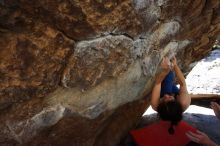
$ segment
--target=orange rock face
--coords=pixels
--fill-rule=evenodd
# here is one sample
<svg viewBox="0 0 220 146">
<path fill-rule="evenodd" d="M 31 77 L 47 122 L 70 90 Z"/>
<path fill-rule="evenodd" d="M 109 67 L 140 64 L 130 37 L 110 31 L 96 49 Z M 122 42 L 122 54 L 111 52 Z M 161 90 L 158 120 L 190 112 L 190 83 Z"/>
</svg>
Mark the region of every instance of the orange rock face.
<svg viewBox="0 0 220 146">
<path fill-rule="evenodd" d="M 186 2 L 181 0 L 160 0 L 156 1 L 130 0 L 111 0 L 107 1 L 101 0 L 38 0 L 34 1 L 26 0 L 0 0 L 0 129 L 0 145 L 43 145 L 106 146 L 118 145 L 129 130 L 136 123 L 148 104 L 146 95 L 150 93 L 154 77 L 162 57 L 171 54 L 176 54 L 179 63 L 185 71 L 190 70 L 189 65 L 207 55 L 212 50 L 212 45 L 220 32 L 220 0 L 191 0 Z"/>
</svg>

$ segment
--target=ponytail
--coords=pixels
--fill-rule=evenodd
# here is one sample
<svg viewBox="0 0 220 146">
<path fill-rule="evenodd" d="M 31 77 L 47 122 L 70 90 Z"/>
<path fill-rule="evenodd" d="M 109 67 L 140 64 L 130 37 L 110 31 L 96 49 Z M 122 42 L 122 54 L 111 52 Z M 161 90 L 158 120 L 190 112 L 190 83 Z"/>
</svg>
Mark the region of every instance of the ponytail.
<svg viewBox="0 0 220 146">
<path fill-rule="evenodd" d="M 168 130 L 169 134 L 173 135 L 175 133 L 174 126 L 175 126 L 179 123 L 178 122 L 176 123 L 173 121 L 171 121 L 170 126 Z"/>
<path fill-rule="evenodd" d="M 170 127 L 168 129 L 169 134 L 173 134 L 175 133 L 174 126 L 178 125 L 178 124 L 182 119 L 182 113 L 183 111 L 181 105 L 176 101 L 170 101 L 168 102 L 163 102 L 159 104 L 158 109 L 158 113 L 160 118 L 165 121 L 170 121 Z"/>
</svg>

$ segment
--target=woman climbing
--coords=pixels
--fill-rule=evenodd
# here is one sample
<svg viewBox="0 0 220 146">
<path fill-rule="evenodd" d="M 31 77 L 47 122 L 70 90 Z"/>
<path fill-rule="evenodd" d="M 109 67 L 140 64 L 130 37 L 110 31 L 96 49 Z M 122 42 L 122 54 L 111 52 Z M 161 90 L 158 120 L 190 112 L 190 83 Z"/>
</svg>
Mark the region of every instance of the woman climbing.
<svg viewBox="0 0 220 146">
<path fill-rule="evenodd" d="M 162 61 L 161 66 L 162 70 L 156 77 L 155 83 L 152 91 L 151 104 L 153 109 L 157 111 L 161 119 L 165 121 L 170 121 L 170 127 L 168 130 L 169 133 L 172 134 L 174 133 L 174 126 L 178 124 L 178 122 L 180 122 L 182 118 L 182 113 L 187 109 L 191 102 L 191 98 L 188 93 L 184 76 L 179 67 L 177 64 L 176 59 L 174 56 L 170 62 L 169 58 L 165 57 Z M 176 73 L 178 84 L 179 82 L 180 88 L 177 87 L 175 83 L 175 75 Z"/>
</svg>

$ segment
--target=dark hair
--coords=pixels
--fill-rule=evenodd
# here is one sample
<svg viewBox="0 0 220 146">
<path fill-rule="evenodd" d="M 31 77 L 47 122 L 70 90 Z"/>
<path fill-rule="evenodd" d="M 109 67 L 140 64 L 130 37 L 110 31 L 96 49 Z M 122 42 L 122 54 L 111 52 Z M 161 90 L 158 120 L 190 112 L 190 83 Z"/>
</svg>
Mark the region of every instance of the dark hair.
<svg viewBox="0 0 220 146">
<path fill-rule="evenodd" d="M 183 111 L 181 106 L 180 103 L 175 100 L 171 101 L 165 102 L 162 102 L 158 105 L 158 109 L 157 109 L 160 119 L 161 119 L 165 121 L 169 121 L 171 122 L 170 127 L 168 130 L 169 134 L 174 134 L 174 132 L 175 132 L 173 127 L 174 125 L 178 125 L 178 124 L 182 119 L 182 115 Z"/>
</svg>

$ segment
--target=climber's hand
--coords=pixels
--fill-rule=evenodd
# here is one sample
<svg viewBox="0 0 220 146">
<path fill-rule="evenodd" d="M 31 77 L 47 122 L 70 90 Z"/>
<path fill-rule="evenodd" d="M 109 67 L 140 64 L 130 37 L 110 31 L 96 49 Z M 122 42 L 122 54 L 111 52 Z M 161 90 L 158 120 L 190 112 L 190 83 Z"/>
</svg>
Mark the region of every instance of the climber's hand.
<svg viewBox="0 0 220 146">
<path fill-rule="evenodd" d="M 168 57 L 164 57 L 161 63 L 161 65 L 160 65 L 163 70 L 170 70 L 171 68 L 171 63 Z"/>
</svg>

